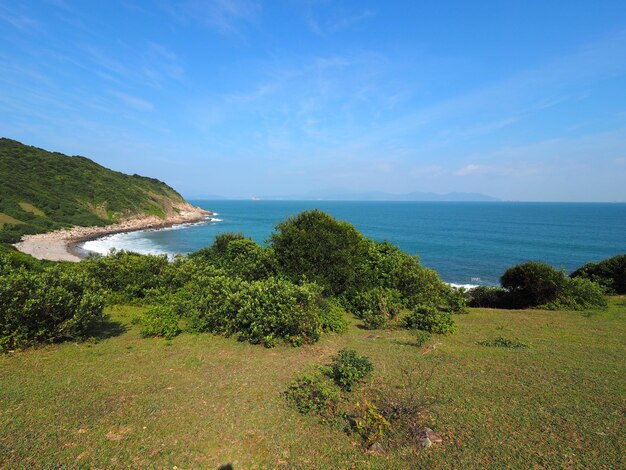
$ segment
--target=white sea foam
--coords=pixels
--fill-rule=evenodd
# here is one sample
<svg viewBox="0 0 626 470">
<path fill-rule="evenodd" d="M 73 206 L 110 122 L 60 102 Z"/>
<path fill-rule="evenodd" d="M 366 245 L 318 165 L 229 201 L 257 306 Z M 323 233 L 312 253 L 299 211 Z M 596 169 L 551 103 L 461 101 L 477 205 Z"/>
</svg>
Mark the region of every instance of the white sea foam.
<svg viewBox="0 0 626 470">
<path fill-rule="evenodd" d="M 460 289 L 462 288 L 466 290 L 470 290 L 480 286 L 479 285 L 473 284 L 462 284 L 450 283 L 446 283 L 450 286 L 456 289 Z"/>
<path fill-rule="evenodd" d="M 208 216 L 204 222 L 186 223 L 174 225 L 169 227 L 154 229 L 148 229 L 116 234 L 108 235 L 82 243 L 81 246 L 84 250 L 97 253 L 103 255 L 108 255 L 112 249 L 130 251 L 142 254 L 150 254 L 157 255 L 166 254 L 171 260 L 177 253 L 165 249 L 160 245 L 144 235 L 146 232 L 179 230 L 206 223 L 220 222 L 222 221 Z"/>
</svg>

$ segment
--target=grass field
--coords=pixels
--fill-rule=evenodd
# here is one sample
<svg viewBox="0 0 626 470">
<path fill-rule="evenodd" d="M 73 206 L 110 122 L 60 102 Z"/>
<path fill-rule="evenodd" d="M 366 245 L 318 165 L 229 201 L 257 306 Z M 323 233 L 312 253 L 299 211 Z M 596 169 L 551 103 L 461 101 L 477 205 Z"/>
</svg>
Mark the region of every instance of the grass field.
<svg viewBox="0 0 626 470">
<path fill-rule="evenodd" d="M 432 353 L 412 345 L 409 331 L 363 331 L 355 319 L 345 335 L 324 335 L 318 344 L 297 348 L 282 346 L 270 349 L 208 335 L 182 335 L 173 340 L 141 339 L 131 320 L 141 312 L 135 307 L 115 307 L 110 312 L 111 320 L 96 343 L 62 344 L 0 356 L 0 468 L 97 467 L 215 468 L 229 464 L 236 468 L 624 468 L 626 373 L 626 297 L 613 297 L 608 312 L 567 312 L 478 310 L 456 317 L 460 327 L 454 336 L 433 338 L 440 344 Z M 324 425 L 313 417 L 302 416 L 285 404 L 281 393 L 297 372 L 324 361 L 344 346 L 370 356 L 375 366 L 375 383 L 392 382 L 401 366 L 411 365 L 424 370 L 435 369 L 431 385 L 441 402 L 430 411 L 429 425 L 444 437 L 443 444 L 416 452 L 398 448 L 380 456 L 369 455 L 339 426 Z M 481 346 L 477 341 L 502 336 L 529 344 L 527 350 Z"/>
<path fill-rule="evenodd" d="M 0 228 L 5 224 L 11 224 L 13 225 L 25 223 L 8 215 L 0 212 Z"/>
<path fill-rule="evenodd" d="M 36 216 L 45 216 L 44 212 L 33 205 L 26 202 L 19 202 L 19 205 L 21 209 L 27 212 L 29 212 Z"/>
</svg>

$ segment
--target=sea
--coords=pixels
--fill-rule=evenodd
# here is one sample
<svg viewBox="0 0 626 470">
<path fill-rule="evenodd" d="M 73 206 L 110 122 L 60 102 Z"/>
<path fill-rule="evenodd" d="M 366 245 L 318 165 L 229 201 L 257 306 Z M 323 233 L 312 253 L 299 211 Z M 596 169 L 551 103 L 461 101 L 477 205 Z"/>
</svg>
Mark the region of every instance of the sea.
<svg viewBox="0 0 626 470">
<path fill-rule="evenodd" d="M 352 224 L 368 237 L 379 241 L 388 240 L 412 255 L 419 256 L 423 265 L 435 269 L 446 282 L 462 286 L 497 285 L 500 276 L 511 265 L 531 260 L 543 261 L 569 272 L 588 262 L 595 262 L 614 255 L 626 253 L 626 203 L 528 203 L 506 202 L 399 202 L 225 200 L 205 201 L 189 202 L 216 213 L 213 220 L 198 224 L 112 235 L 83 243 L 84 250 L 105 254 L 112 248 L 142 253 L 175 255 L 189 253 L 211 245 L 216 235 L 226 232 L 240 232 L 264 245 L 279 222 L 302 211 L 317 208 Z"/>
</svg>

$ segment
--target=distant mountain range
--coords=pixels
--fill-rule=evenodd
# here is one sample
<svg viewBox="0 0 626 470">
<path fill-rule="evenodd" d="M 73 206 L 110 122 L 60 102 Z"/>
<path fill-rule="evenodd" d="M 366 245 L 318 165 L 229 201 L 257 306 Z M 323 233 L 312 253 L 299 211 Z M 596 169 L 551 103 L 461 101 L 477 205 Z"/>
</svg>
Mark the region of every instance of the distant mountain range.
<svg viewBox="0 0 626 470">
<path fill-rule="evenodd" d="M 369 192 L 353 193 L 339 192 L 335 193 L 327 192 L 310 192 L 302 195 L 280 196 L 261 196 L 262 199 L 273 200 L 325 200 L 329 201 L 333 200 L 338 201 L 397 201 L 450 202 L 496 202 L 501 200 L 491 196 L 478 193 L 452 192 L 445 194 L 440 194 L 429 192 L 414 192 L 403 194 L 397 194 L 382 192 Z"/>
</svg>

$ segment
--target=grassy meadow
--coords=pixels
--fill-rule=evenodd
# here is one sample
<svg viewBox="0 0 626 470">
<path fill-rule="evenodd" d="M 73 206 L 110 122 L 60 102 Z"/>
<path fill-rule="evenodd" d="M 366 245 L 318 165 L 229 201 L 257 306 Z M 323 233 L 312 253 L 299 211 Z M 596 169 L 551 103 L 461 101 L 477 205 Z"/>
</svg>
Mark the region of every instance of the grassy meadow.
<svg viewBox="0 0 626 470">
<path fill-rule="evenodd" d="M 109 322 L 94 334 L 99 339 L 82 343 L 66 343 L 0 355 L 0 468 L 94 467 L 215 468 L 226 465 L 241 468 L 624 468 L 626 373 L 626 297 L 611 297 L 609 310 L 596 312 L 522 311 L 472 309 L 469 314 L 457 316 L 458 332 L 451 336 L 436 336 L 426 346 L 416 347 L 408 330 L 364 330 L 353 317 L 347 334 L 324 334 L 318 343 L 297 348 L 283 345 L 270 349 L 220 336 L 183 334 L 171 340 L 141 338 L 134 320 L 142 311 L 138 307 L 117 306 L 109 309 Z M 433 375 L 427 390 L 438 398 L 423 421 L 443 437 L 443 443 L 423 450 L 391 447 L 381 456 L 365 454 L 356 436 L 348 434 L 341 424 L 327 425 L 314 416 L 303 416 L 288 405 L 281 394 L 297 373 L 327 361 L 344 346 L 370 357 L 375 367 L 373 379 L 365 387 L 394 384 L 400 368 L 409 366 Z M 501 336 L 528 344 L 530 348 L 516 349 L 483 346 L 477 342 Z M 358 390 L 351 398 L 358 401 Z"/>
</svg>

